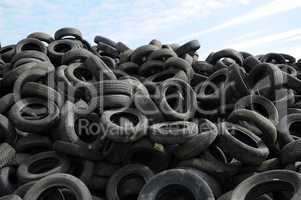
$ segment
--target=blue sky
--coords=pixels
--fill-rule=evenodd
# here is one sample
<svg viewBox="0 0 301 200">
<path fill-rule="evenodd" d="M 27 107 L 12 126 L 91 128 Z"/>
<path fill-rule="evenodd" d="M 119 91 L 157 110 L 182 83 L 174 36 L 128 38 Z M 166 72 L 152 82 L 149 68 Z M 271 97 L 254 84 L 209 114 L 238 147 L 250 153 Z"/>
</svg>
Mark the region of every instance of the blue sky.
<svg viewBox="0 0 301 200">
<path fill-rule="evenodd" d="M 118 41 L 123 41 L 133 48 L 147 43 L 155 37 L 164 43 L 175 42 L 181 43 L 194 39 L 198 39 L 202 45 L 199 53 L 204 58 L 210 52 L 225 48 L 233 48 L 257 54 L 272 52 L 279 52 L 288 53 L 301 59 L 301 0 L 183 0 L 124 0 L 83 0 L 79 1 L 73 0 L 16 0 L 0 0 L 0 36 L 2 45 L 14 43 L 22 39 L 32 32 L 40 31 L 52 34 L 60 27 L 75 27 L 81 30 L 85 38 L 92 42 L 95 35 L 102 35 Z"/>
</svg>

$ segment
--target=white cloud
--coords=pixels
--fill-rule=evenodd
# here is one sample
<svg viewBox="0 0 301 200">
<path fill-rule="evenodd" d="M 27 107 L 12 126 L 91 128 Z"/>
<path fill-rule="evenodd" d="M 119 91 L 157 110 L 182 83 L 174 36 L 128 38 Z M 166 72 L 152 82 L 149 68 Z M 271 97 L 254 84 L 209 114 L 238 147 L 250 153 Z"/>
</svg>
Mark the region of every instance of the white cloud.
<svg viewBox="0 0 301 200">
<path fill-rule="evenodd" d="M 262 46 L 268 43 L 275 42 L 273 41 L 278 41 L 282 40 L 289 39 L 296 36 L 301 34 L 301 28 L 296 28 L 298 29 L 294 29 L 287 31 L 278 33 L 274 33 L 272 34 L 254 38 L 246 40 L 242 40 L 241 42 L 234 44 L 231 45 L 232 48 L 240 50 L 249 50 L 254 47 Z M 229 45 L 230 47 L 230 44 Z"/>
<path fill-rule="evenodd" d="M 175 27 L 185 28 L 188 24 L 212 13 L 219 9 L 236 5 L 246 4 L 250 2 L 250 0 L 186 0 L 185 1 L 181 0 L 169 1 L 155 0 L 151 1 L 145 0 L 137 0 L 121 2 L 117 0 L 104 1 L 104 2 L 97 6 L 83 18 L 79 19 L 84 26 L 89 26 L 92 19 L 99 22 L 100 29 L 105 29 L 114 38 L 131 42 L 132 41 L 147 38 L 152 39 L 151 37 L 158 35 L 161 32 L 165 30 L 170 30 L 171 34 L 176 33 Z M 113 26 L 113 24 L 118 26 L 119 31 L 109 29 Z M 103 16 L 103 12 L 113 14 L 110 16 Z"/>
<path fill-rule="evenodd" d="M 301 34 L 285 39 L 285 42 L 292 42 L 301 40 Z"/>
<path fill-rule="evenodd" d="M 243 41 L 254 37 L 259 35 L 264 31 L 260 30 L 256 30 L 258 31 L 249 32 L 245 34 L 240 35 L 236 37 L 235 37 L 228 42 L 230 43 L 234 43 L 235 41 L 235 43 Z"/>
<path fill-rule="evenodd" d="M 202 35 L 221 30 L 237 25 L 241 24 L 245 23 L 244 24 L 270 16 L 281 13 L 285 12 L 301 7 L 301 1 L 299 0 L 291 0 L 287 1 L 279 0 L 274 0 L 270 2 L 256 8 L 247 13 L 229 20 L 223 23 L 198 32 L 196 32 L 192 34 L 178 39 L 178 41 L 181 41 L 193 38 L 196 38 Z"/>
</svg>

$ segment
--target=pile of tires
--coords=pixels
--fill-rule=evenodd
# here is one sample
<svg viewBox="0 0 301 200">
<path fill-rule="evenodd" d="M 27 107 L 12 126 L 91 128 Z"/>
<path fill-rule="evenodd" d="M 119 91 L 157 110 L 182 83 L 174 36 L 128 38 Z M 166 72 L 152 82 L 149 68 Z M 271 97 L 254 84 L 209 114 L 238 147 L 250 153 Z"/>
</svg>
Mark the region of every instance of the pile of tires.
<svg viewBox="0 0 301 200">
<path fill-rule="evenodd" d="M 132 49 L 122 42 L 117 42 L 102 36 L 96 36 L 92 45 L 83 37 L 81 32 L 74 28 L 63 28 L 56 31 L 54 36 L 39 32 L 32 33 L 16 44 L 0 47 L 0 200 L 45 200 L 49 199 L 70 200 L 206 200 L 210 199 L 227 200 L 267 200 L 300 199 L 301 191 L 301 82 L 301 63 L 292 56 L 280 53 L 270 53 L 263 55 L 255 55 L 230 49 L 225 49 L 212 53 L 203 61 L 199 60 L 197 51 L 200 47 L 200 42 L 193 40 L 181 45 L 175 44 L 164 44 L 155 39 L 148 44 Z"/>
</svg>

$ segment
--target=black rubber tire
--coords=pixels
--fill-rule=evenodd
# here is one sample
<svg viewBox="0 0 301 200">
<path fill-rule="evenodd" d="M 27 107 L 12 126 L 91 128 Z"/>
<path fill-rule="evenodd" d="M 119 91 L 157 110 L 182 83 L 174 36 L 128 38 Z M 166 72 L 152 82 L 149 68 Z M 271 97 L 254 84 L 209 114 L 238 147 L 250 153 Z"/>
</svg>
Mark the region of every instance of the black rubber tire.
<svg viewBox="0 0 301 200">
<path fill-rule="evenodd" d="M 100 103 L 100 105 L 98 107 L 99 110 L 101 111 L 105 110 L 118 109 L 127 109 L 131 106 L 132 102 L 132 100 L 129 96 L 125 95 L 121 95 L 113 94 L 111 95 L 105 95 L 102 97 L 98 97 L 101 99 L 98 101 L 96 101 Z"/>
<path fill-rule="evenodd" d="M 40 40 L 33 38 L 27 38 L 22 40 L 17 43 L 15 48 L 16 54 L 20 53 L 22 51 L 26 51 L 31 50 L 39 51 L 45 54 L 47 54 L 47 48 Z"/>
<path fill-rule="evenodd" d="M 229 191 L 220 196 L 217 200 L 231 200 L 232 195 L 233 191 L 231 191 L 233 190 Z"/>
<path fill-rule="evenodd" d="M 188 42 L 177 48 L 175 51 L 178 56 L 181 56 L 187 53 L 195 52 L 196 51 L 200 48 L 200 44 L 198 40 L 192 40 Z"/>
<path fill-rule="evenodd" d="M 124 182 L 126 178 L 130 178 L 130 176 L 137 176 L 142 179 L 143 179 L 145 185 L 148 182 L 154 174 L 153 173 L 147 166 L 135 164 L 131 164 L 125 166 L 121 168 L 112 175 L 109 180 L 106 189 L 106 195 L 108 199 L 116 200 L 123 199 L 119 197 L 118 190 L 119 186 L 123 180 Z M 129 194 L 132 195 L 137 195 L 137 197 L 139 193 L 135 194 Z M 141 187 L 140 189 L 136 188 L 139 191 L 143 188 Z M 128 187 L 133 187 L 129 185 Z"/>
<path fill-rule="evenodd" d="M 42 81 L 46 81 L 45 78 L 49 78 L 50 73 L 54 73 L 55 69 L 53 65 L 49 62 L 40 62 L 36 63 L 28 63 L 23 65 L 27 65 L 32 64 L 32 67 L 29 69 L 22 72 L 17 78 L 14 83 L 14 86 L 13 91 L 16 98 L 18 98 L 14 100 L 16 101 L 20 99 L 20 95 L 21 89 L 24 83 L 32 81 L 33 82 Z M 16 69 L 23 67 L 21 66 Z"/>
<path fill-rule="evenodd" d="M 63 104 L 63 99 L 60 93 L 57 92 L 57 91 L 50 87 L 46 85 L 38 83 L 32 82 L 26 82 L 22 88 L 21 96 L 24 97 L 36 97 L 48 99 L 50 101 L 52 101 L 56 103 L 59 108 L 61 108 Z"/>
<path fill-rule="evenodd" d="M 48 62 L 50 61 L 47 55 L 44 53 L 38 51 L 32 50 L 26 50 L 28 51 L 23 51 L 17 54 L 12 58 L 11 63 L 12 64 L 13 64 L 19 60 L 25 58 L 33 58 L 39 60 L 43 62 Z"/>
<path fill-rule="evenodd" d="M 213 65 L 215 65 L 217 62 L 218 61 L 223 58 L 230 58 L 234 60 L 238 65 L 242 66 L 243 62 L 243 58 L 241 54 L 237 51 L 232 49 L 226 49 L 213 53 L 208 61 L 210 63 Z"/>
<path fill-rule="evenodd" d="M 15 189 L 16 189 L 17 185 L 17 181 L 13 181 L 16 180 L 16 169 L 13 167 L 5 167 L 1 169 L 0 170 L 0 194 L 1 196 L 5 195 L 12 194 Z"/>
<path fill-rule="evenodd" d="M 26 200 L 38 200 L 40 195 L 48 189 L 54 187 L 65 187 L 73 192 L 74 195 L 76 200 L 92 200 L 92 197 L 90 192 L 84 183 L 77 178 L 71 175 L 66 174 L 62 174 L 58 173 L 60 174 L 54 174 L 41 179 L 34 184 L 26 194 L 23 199 Z"/>
<path fill-rule="evenodd" d="M 255 105 L 257 104 L 261 106 L 266 110 L 263 111 L 267 113 L 267 116 L 264 117 L 268 118 L 274 125 L 277 125 L 279 122 L 279 118 L 278 111 L 273 102 L 266 98 L 262 96 L 254 95 L 249 95 L 239 99 L 235 104 L 235 109 L 246 109 L 249 107 L 255 111 L 263 115 L 265 113 L 261 113 L 260 110 L 256 110 L 256 109 Z"/>
<path fill-rule="evenodd" d="M 140 164 L 148 166 L 154 173 L 157 173 L 161 171 L 165 170 L 170 166 L 171 156 L 169 152 L 165 149 L 163 145 L 151 142 L 148 138 L 142 138 L 142 139 L 132 144 L 127 153 L 124 160 L 123 164 Z"/>
<path fill-rule="evenodd" d="M 15 157 L 11 164 L 11 166 L 16 167 L 17 167 L 31 156 L 30 154 L 24 153 L 16 153 Z"/>
<path fill-rule="evenodd" d="M 32 181 L 35 181 L 52 174 L 61 173 L 67 173 L 70 167 L 70 163 L 69 160 L 65 157 L 63 157 L 52 151 L 48 151 L 50 152 L 44 152 L 33 155 L 30 157 L 23 163 L 18 167 L 17 172 L 18 181 L 20 181 L 20 183 L 24 183 Z"/>
<path fill-rule="evenodd" d="M 96 163 L 95 169 L 93 173 L 94 175 L 104 177 L 111 177 L 119 168 L 120 170 L 120 166 L 115 164 L 112 164 L 108 162 L 102 161 Z"/>
<path fill-rule="evenodd" d="M 76 105 L 68 100 L 61 109 L 60 120 L 59 124 L 53 132 L 53 137 L 56 139 L 61 140 L 72 143 L 77 144 L 81 147 L 86 148 L 92 150 L 99 150 L 101 146 L 101 142 L 100 140 L 101 136 L 100 129 L 95 132 L 90 132 L 89 127 L 92 123 L 99 123 L 100 118 L 97 114 L 93 113 L 81 115 L 76 113 L 75 108 L 76 110 Z M 83 122 L 77 121 L 80 119 L 84 119 L 87 126 L 82 130 L 79 128 L 84 124 L 78 124 Z"/>
<path fill-rule="evenodd" d="M 106 37 L 102 36 L 96 36 L 94 37 L 94 41 L 96 44 L 100 43 L 104 43 L 111 46 L 116 48 L 116 42 L 115 42 L 112 40 Z"/>
<path fill-rule="evenodd" d="M 228 81 L 234 81 L 234 86 L 236 89 L 237 93 L 238 93 L 242 96 L 244 96 L 249 95 L 251 91 L 250 90 L 248 87 L 246 80 L 246 74 L 240 66 L 235 63 L 229 66 L 230 72 L 230 80 Z"/>
<path fill-rule="evenodd" d="M 198 126 L 196 123 L 185 121 L 176 121 L 174 122 L 165 122 L 154 124 L 150 127 L 149 128 L 149 137 L 150 137 L 152 141 L 162 144 L 182 144 L 194 138 L 198 133 Z"/>
<path fill-rule="evenodd" d="M 271 121 L 260 114 L 254 111 L 249 110 L 245 109 L 238 109 L 236 110 L 235 110 L 229 115 L 228 120 L 233 123 L 236 123 L 240 121 L 245 121 L 249 123 L 253 123 L 257 128 L 261 130 L 262 134 L 263 135 L 257 135 L 261 138 L 262 138 L 266 145 L 270 146 L 274 146 L 276 144 L 277 140 L 277 130 L 275 126 Z"/>
<path fill-rule="evenodd" d="M 172 78 L 170 78 L 160 84 L 160 93 L 161 95 L 159 101 L 158 99 L 158 104 L 161 111 L 168 119 L 175 120 L 187 120 L 193 117 L 195 113 L 197 105 L 196 97 L 195 93 L 188 83 L 180 79 Z M 182 90 L 183 94 L 186 94 L 186 98 L 184 103 L 185 103 L 187 107 L 186 112 L 179 112 L 173 109 L 169 104 L 166 98 L 166 93 L 169 88 L 175 86 L 177 87 L 180 86 Z"/>
<path fill-rule="evenodd" d="M 299 139 L 294 141 L 293 141 L 285 145 L 281 150 L 280 155 L 280 159 L 283 166 L 287 165 L 288 164 L 296 162 L 294 161 L 299 161 L 301 158 L 301 140 Z"/>
<path fill-rule="evenodd" d="M 122 80 L 103 80 L 105 81 L 98 82 L 94 84 L 98 92 L 99 91 L 100 91 L 100 95 L 126 95 L 131 97 L 133 93 L 133 89 L 131 85 L 126 81 Z"/>
<path fill-rule="evenodd" d="M 56 66 L 60 66 L 62 63 L 62 59 L 65 54 L 69 51 L 79 48 L 78 45 L 78 44 L 71 40 L 55 40 L 48 45 L 48 55 L 50 59 Z"/>
<path fill-rule="evenodd" d="M 300 191 L 301 186 L 300 175 L 296 172 L 285 170 L 271 170 L 271 171 L 260 173 L 250 177 L 237 186 L 234 190 L 232 196 L 231 200 L 243 200 L 248 199 L 247 196 L 251 199 L 255 199 L 257 197 L 270 192 L 274 192 L 286 190 L 293 188 L 293 196 L 289 199 L 294 200 L 298 200 L 301 194 L 301 189 Z"/>
<path fill-rule="evenodd" d="M 70 159 L 70 166 L 71 166 L 68 173 L 77 177 L 84 183 L 87 184 L 92 177 L 95 170 L 95 163 L 91 161 L 87 160 L 82 160 L 75 157 Z"/>
<path fill-rule="evenodd" d="M 6 142 L 9 144 L 14 145 L 16 141 L 17 137 L 15 129 L 8 118 L 4 115 L 0 114 L 0 137 L 1 141 Z M 1 103 L 1 99 L 0 101 Z"/>
<path fill-rule="evenodd" d="M 148 43 L 151 45 L 157 46 L 157 47 L 161 48 L 162 44 L 158 39 L 153 39 Z"/>
<path fill-rule="evenodd" d="M 279 158 L 271 158 L 266 160 L 259 165 L 257 166 L 243 166 L 240 170 L 241 173 L 261 172 L 265 172 L 265 171 L 281 169 L 281 165 L 280 160 Z"/>
<path fill-rule="evenodd" d="M 180 79 L 188 83 L 189 83 L 189 80 L 187 75 L 183 70 L 173 69 L 167 69 L 153 74 L 149 76 L 144 80 L 144 84 L 150 82 L 152 82 L 156 84 L 162 83 L 162 82 L 171 78 L 175 78 Z"/>
<path fill-rule="evenodd" d="M 81 63 L 73 63 L 69 65 L 65 71 L 66 78 L 74 85 L 76 86 L 80 84 L 84 84 L 83 85 L 92 83 L 98 81 L 99 81 L 100 77 L 94 72 L 89 69 L 87 69 L 85 65 Z"/>
<path fill-rule="evenodd" d="M 53 148 L 56 152 L 61 153 L 79 158 L 88 160 L 93 161 L 98 161 L 102 160 L 102 157 L 100 153 L 99 152 L 92 149 L 87 148 L 89 147 L 78 145 L 78 144 L 62 141 L 58 141 L 58 140 L 53 144 Z"/>
<path fill-rule="evenodd" d="M 0 52 L 1 57 L 3 60 L 3 61 L 7 63 L 11 62 L 11 61 L 15 54 L 15 45 L 9 45 L 1 47 Z"/>
<path fill-rule="evenodd" d="M 52 143 L 50 139 L 48 137 L 33 134 L 28 136 L 19 138 L 17 142 L 16 143 L 15 148 L 18 153 L 23 153 L 34 154 L 42 152 L 49 151 L 52 149 Z"/>
<path fill-rule="evenodd" d="M 23 198 L 28 191 L 36 182 L 37 181 L 30 181 L 32 182 L 28 182 L 24 184 L 19 186 L 14 192 L 14 194 L 18 195 L 19 197 Z"/>
<path fill-rule="evenodd" d="M 221 181 L 226 181 L 235 174 L 237 174 L 241 167 L 241 163 L 238 161 L 234 159 L 230 161 L 227 160 L 227 158 L 223 152 L 219 147 L 210 147 L 203 153 L 198 157 L 191 159 L 180 161 L 177 165 L 177 167 L 185 167 L 197 169 L 204 172 L 209 174 Z"/>
<path fill-rule="evenodd" d="M 136 92 L 133 97 L 133 102 L 137 110 L 138 110 L 142 113 L 149 119 L 150 123 L 150 124 L 159 122 L 164 121 L 165 117 L 163 115 L 161 111 L 149 95 L 146 95 L 142 92 Z"/>
<path fill-rule="evenodd" d="M 255 66 L 261 63 L 261 61 L 254 56 L 249 56 L 249 57 L 244 59 L 243 64 L 243 66 L 246 71 L 246 72 L 250 72 L 254 67 Z"/>
<path fill-rule="evenodd" d="M 133 51 L 133 54 L 132 52 L 130 60 L 135 63 L 139 65 L 141 65 L 152 52 L 158 49 L 158 47 L 153 45 L 146 45 L 139 47 Z"/>
<path fill-rule="evenodd" d="M 221 95 L 222 95 L 221 90 L 224 89 L 224 92 L 227 98 L 228 94 L 229 96 L 228 91 L 227 84 L 229 81 L 229 70 L 225 68 L 216 71 L 208 77 L 208 79 L 203 82 L 197 84 L 199 85 L 195 86 L 195 90 L 197 94 L 197 101 L 201 103 L 207 105 L 207 104 L 212 105 L 214 106 L 220 102 Z M 208 87 L 213 90 L 211 91 L 213 92 L 206 92 L 206 91 Z"/>
<path fill-rule="evenodd" d="M 0 168 L 3 168 L 12 164 L 15 158 L 16 152 L 14 148 L 7 143 L 2 143 L 0 146 Z"/>
<path fill-rule="evenodd" d="M 261 62 L 266 63 L 281 64 L 285 64 L 286 62 L 285 58 L 280 54 L 276 53 L 269 53 L 264 55 L 260 58 L 260 60 Z"/>
<path fill-rule="evenodd" d="M 59 116 L 60 115 L 59 108 L 52 102 L 48 102 L 45 100 L 34 98 L 25 98 L 15 103 L 12 107 L 9 113 L 9 118 L 15 126 L 17 128 L 20 130 L 27 132 L 32 132 L 39 133 L 50 128 L 58 122 Z M 29 106 L 34 104 L 43 105 L 43 106 L 48 107 L 48 115 L 45 117 L 41 119 L 37 119 L 33 120 L 27 119 L 22 116 L 22 109 Z"/>
<path fill-rule="evenodd" d="M 167 59 L 165 63 L 165 68 L 167 69 L 171 68 L 175 69 L 182 70 L 186 73 L 188 78 L 188 80 L 189 84 L 193 76 L 193 68 L 192 68 L 190 63 L 183 59 L 178 57 L 172 57 L 168 59 Z"/>
<path fill-rule="evenodd" d="M 94 56 L 91 52 L 85 49 L 81 48 L 75 48 L 68 51 L 62 56 L 62 64 L 65 65 L 69 65 L 71 63 L 80 61 L 82 62 L 86 60 L 88 58 Z"/>
<path fill-rule="evenodd" d="M 120 142 L 124 143 L 133 142 L 138 140 L 147 134 L 148 123 L 148 119 L 141 113 L 137 110 L 133 109 L 129 109 L 125 110 L 117 110 L 105 111 L 102 115 L 101 120 L 104 126 L 105 130 L 109 130 L 107 134 L 107 137 L 111 140 L 116 142 Z M 130 126 L 126 124 L 122 125 L 123 124 L 117 124 L 110 119 L 114 116 L 120 115 L 124 115 L 124 114 L 128 116 L 129 117 L 126 117 L 127 120 L 131 120 L 128 115 L 135 118 L 136 122 Z"/>
<path fill-rule="evenodd" d="M 101 52 L 101 55 L 106 55 L 113 58 L 117 58 L 119 57 L 119 53 L 117 49 L 114 47 L 110 45 L 105 43 L 99 42 L 97 45 L 97 50 Z"/>
<path fill-rule="evenodd" d="M 138 69 L 139 71 L 140 66 L 135 63 L 131 62 L 126 62 L 119 64 L 117 69 L 130 75 L 138 74 Z"/>
<path fill-rule="evenodd" d="M 191 170 L 191 171 L 196 173 L 202 178 L 203 178 L 210 188 L 213 193 L 215 198 L 219 198 L 217 197 L 221 196 L 222 192 L 222 187 L 220 183 L 219 183 L 217 179 L 216 179 L 210 175 L 206 173 L 196 169 L 190 168 L 184 168 L 182 169 Z"/>
<path fill-rule="evenodd" d="M 132 62 L 131 57 L 134 51 L 130 49 L 126 50 L 124 52 L 120 53 L 120 63 L 128 62 Z M 139 65 L 141 64 L 135 63 Z"/>
<path fill-rule="evenodd" d="M 55 40 L 54 39 L 54 38 L 48 34 L 47 33 L 39 32 L 35 32 L 30 34 L 26 37 L 29 38 L 34 38 L 47 43 L 49 44 L 50 43 Z"/>
<path fill-rule="evenodd" d="M 116 49 L 121 53 L 127 50 L 129 50 L 129 47 L 125 44 L 121 42 L 117 42 L 116 45 Z"/>
<path fill-rule="evenodd" d="M 118 60 L 116 59 L 110 58 L 112 57 L 106 56 L 105 55 L 100 57 L 103 62 L 112 70 L 116 69 L 117 68 L 117 64 Z"/>
<path fill-rule="evenodd" d="M 24 73 L 28 71 L 29 71 L 35 67 L 37 63 L 31 62 L 18 66 L 18 67 L 11 70 L 5 73 L 4 74 L 2 81 L 2 85 L 5 87 L 12 88 L 16 80 Z"/>
<path fill-rule="evenodd" d="M 208 185 L 203 178 L 202 178 L 197 174 L 191 171 L 182 169 L 175 169 L 171 170 L 167 170 L 158 174 L 151 178 L 149 182 L 144 186 L 139 195 L 138 200 L 155 200 L 159 194 L 163 195 L 167 198 L 179 197 L 179 195 L 183 195 L 185 199 L 185 194 L 192 199 L 199 200 L 203 200 L 214 199 L 214 195 Z M 173 188 L 174 185 L 178 186 L 175 188 Z M 171 195 L 172 197 L 168 196 L 167 195 Z"/>
<path fill-rule="evenodd" d="M 177 57 L 177 55 L 174 51 L 170 49 L 162 48 L 163 49 L 159 49 L 154 51 L 148 56 L 148 60 L 153 60 L 166 61 L 168 58 L 173 57 Z"/>
<path fill-rule="evenodd" d="M 145 77 L 148 77 L 152 75 L 163 71 L 161 70 L 164 70 L 164 62 L 156 60 L 150 60 L 144 63 L 139 67 L 138 74 Z"/>
<path fill-rule="evenodd" d="M 8 93 L 10 94 L 5 95 L 0 98 L 0 114 L 6 114 L 10 109 L 12 105 L 13 107 L 14 101 L 14 94 L 12 93 Z M 0 121 L 2 121 L 1 119 Z"/>
<path fill-rule="evenodd" d="M 277 124 L 278 138 L 278 142 L 281 148 L 286 145 L 294 141 L 293 136 L 291 133 L 292 129 L 290 127 L 295 123 L 297 123 L 301 121 L 301 113 L 292 113 L 294 114 L 290 114 L 286 115 L 280 119 L 278 126 Z"/>
<path fill-rule="evenodd" d="M 0 200 L 22 200 L 20 196 L 13 194 L 9 195 L 8 195 L 0 197 Z"/>
<path fill-rule="evenodd" d="M 197 61 L 192 64 L 192 67 L 195 73 L 200 74 L 206 76 L 210 76 L 214 71 L 214 66 L 209 63 L 205 61 Z"/>
<path fill-rule="evenodd" d="M 115 80 L 117 79 L 115 75 L 111 69 L 98 57 L 96 56 L 92 56 L 88 58 L 87 58 L 84 63 L 85 66 L 96 74 L 100 76 L 98 77 L 102 77 L 103 80 Z"/>
<path fill-rule="evenodd" d="M 269 90 L 270 99 L 274 99 L 275 98 L 275 94 L 271 91 L 281 88 L 283 86 L 284 82 L 283 72 L 276 66 L 272 64 L 267 63 L 263 63 L 255 66 L 250 72 L 247 78 L 247 82 L 250 89 L 252 90 L 256 90 L 258 88 L 255 88 L 257 83 L 261 80 L 267 76 L 269 76 L 268 77 L 270 81 L 270 92 Z"/>
<path fill-rule="evenodd" d="M 103 143 L 103 147 L 102 148 L 101 153 L 105 161 L 112 163 L 110 164 L 115 164 L 120 165 L 124 160 L 130 147 L 130 144 L 126 143 L 113 142 L 110 140 L 106 139 Z"/>
<path fill-rule="evenodd" d="M 197 156 L 206 150 L 215 140 L 218 134 L 217 126 L 210 121 L 206 119 L 200 119 L 198 122 L 198 134 L 186 142 L 176 147 L 174 153 L 177 159 L 182 160 L 184 160 L 192 158 Z"/>
<path fill-rule="evenodd" d="M 257 165 L 263 162 L 267 158 L 269 154 L 269 150 L 266 146 L 261 139 L 247 129 L 241 126 L 225 122 L 220 124 L 218 128 L 220 132 L 217 141 L 218 146 L 226 153 L 232 156 L 238 160 L 244 163 L 252 165 Z M 228 131 L 232 129 L 232 132 Z"/>
<path fill-rule="evenodd" d="M 54 35 L 55 40 L 59 40 L 64 38 L 67 37 L 74 37 L 75 39 L 82 40 L 82 34 L 79 30 L 75 28 L 65 27 L 66 28 L 62 28 L 56 31 Z"/>
<path fill-rule="evenodd" d="M 298 72 L 297 71 L 294 67 L 286 64 L 281 64 L 277 66 L 284 72 L 294 77 L 297 77 Z"/>
<path fill-rule="evenodd" d="M 89 181 L 87 184 L 87 188 L 88 186 L 89 190 L 94 191 L 105 191 L 107 183 L 108 183 L 108 178 L 106 177 L 93 176 Z"/>
<path fill-rule="evenodd" d="M 31 63 L 35 63 L 42 62 L 38 59 L 34 58 L 22 58 L 18 60 L 13 64 L 12 68 L 16 68 L 23 65 L 24 64 Z"/>
</svg>

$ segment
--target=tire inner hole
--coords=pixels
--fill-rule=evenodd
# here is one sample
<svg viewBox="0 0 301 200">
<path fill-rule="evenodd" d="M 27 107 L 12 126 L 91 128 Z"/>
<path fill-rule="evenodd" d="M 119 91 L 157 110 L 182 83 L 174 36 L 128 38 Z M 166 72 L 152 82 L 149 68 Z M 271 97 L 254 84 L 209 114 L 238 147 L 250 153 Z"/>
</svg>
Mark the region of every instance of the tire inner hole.
<svg viewBox="0 0 301 200">
<path fill-rule="evenodd" d="M 235 137 L 238 140 L 242 142 L 243 142 L 243 143 L 255 148 L 258 148 L 258 146 L 256 142 L 251 138 L 247 135 L 239 130 L 233 130 L 235 129 L 231 130 L 231 136 L 232 134 L 234 138 Z"/>
<path fill-rule="evenodd" d="M 135 174 L 131 174 L 122 178 L 119 182 L 117 188 L 117 192 L 121 200 L 136 200 L 138 197 L 140 191 L 144 185 L 145 183 L 144 179 L 140 176 Z"/>
<path fill-rule="evenodd" d="M 124 127 L 129 126 L 127 127 L 135 126 L 139 123 L 139 119 L 136 115 L 129 113 L 117 113 L 112 115 L 110 120 L 114 123 L 120 126 Z"/>
<path fill-rule="evenodd" d="M 37 174 L 44 173 L 53 169 L 59 165 L 60 161 L 56 158 L 52 157 L 48 157 L 48 158 L 41 159 L 34 162 L 28 167 L 28 171 L 33 174 Z"/>
<path fill-rule="evenodd" d="M 299 136 L 300 138 L 301 134 L 301 121 L 296 121 L 292 123 L 289 127 L 289 131 L 292 135 Z"/>
<path fill-rule="evenodd" d="M 89 81 L 93 80 L 93 74 L 89 70 L 82 67 L 79 67 L 75 69 L 73 73 L 74 73 L 74 76 L 78 79 L 82 81 Z"/>
<path fill-rule="evenodd" d="M 79 118 L 75 120 L 74 128 L 77 135 L 81 140 L 87 143 L 91 143 L 95 141 L 100 133 L 100 124 L 96 121 L 92 120 L 88 118 Z"/>
<path fill-rule="evenodd" d="M 228 161 L 224 153 L 219 147 L 215 146 L 211 146 L 210 148 L 209 146 L 209 151 L 217 160 L 221 161 L 226 164 L 227 162 L 228 164 Z"/>
<path fill-rule="evenodd" d="M 161 126 L 161 129 L 168 130 L 176 130 L 183 129 L 187 128 L 187 125 L 182 123 L 178 123 L 178 124 L 173 123 L 171 124 L 166 124 Z"/>
<path fill-rule="evenodd" d="M 55 45 L 54 50 L 55 51 L 61 53 L 65 53 L 71 50 L 71 46 L 67 44 L 63 43 Z"/>
<path fill-rule="evenodd" d="M 21 110 L 21 116 L 26 119 L 31 120 L 31 119 L 34 120 L 42 119 L 47 117 L 49 113 L 48 109 L 45 105 L 39 104 L 32 104 L 27 106 L 22 109 Z"/>
<path fill-rule="evenodd" d="M 246 109 L 253 110 L 257 112 L 267 118 L 269 118 L 269 114 L 266 108 L 262 105 L 258 103 L 253 103 L 251 104 L 247 106 L 246 105 Z"/>
<path fill-rule="evenodd" d="M 171 184 L 173 185 L 169 185 L 161 189 L 158 193 L 155 199 L 158 200 L 192 200 L 196 200 L 192 192 L 186 187 L 182 185 L 176 184 Z"/>
<path fill-rule="evenodd" d="M 77 200 L 76 196 L 67 188 L 63 187 L 51 187 L 42 192 L 38 198 L 38 200 L 72 200 Z"/>
<path fill-rule="evenodd" d="M 32 50 L 41 51 L 41 47 L 39 45 L 32 43 L 28 43 L 24 44 L 21 48 L 22 51 L 28 50 Z"/>
<path fill-rule="evenodd" d="M 183 113 L 187 112 L 189 104 L 191 104 L 191 102 L 189 102 L 190 99 L 186 93 L 189 91 L 185 90 L 181 87 L 173 85 L 173 86 L 168 87 L 165 93 L 165 97 L 168 104 L 172 109 L 178 112 Z"/>
<path fill-rule="evenodd" d="M 281 180 L 277 181 L 273 180 L 274 181 L 266 182 L 262 183 L 257 185 L 250 190 L 246 196 L 245 200 L 253 200 L 260 196 L 264 194 L 271 193 L 275 193 L 279 194 L 282 192 L 286 192 L 288 196 L 289 197 L 284 199 L 291 199 L 295 191 L 294 192 L 294 187 L 289 183 Z"/>
</svg>

